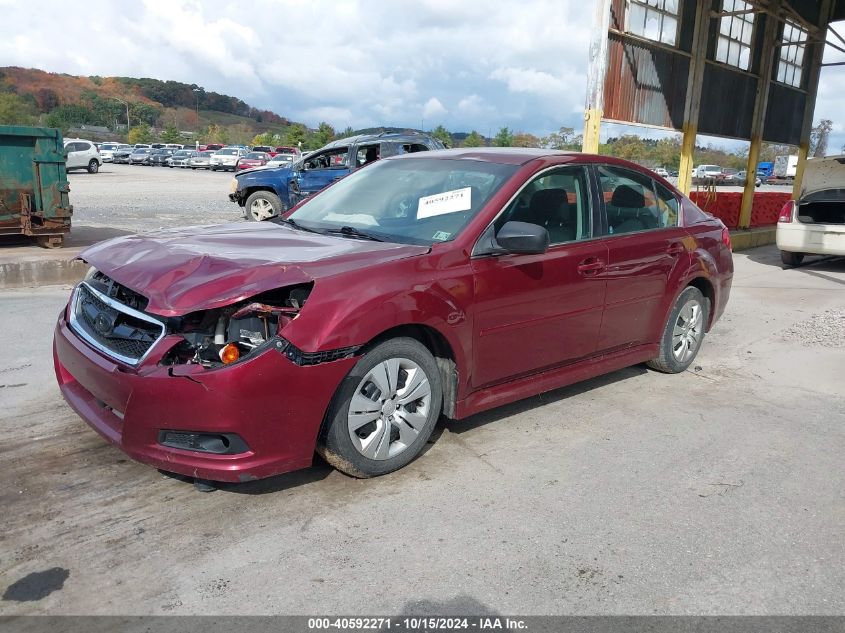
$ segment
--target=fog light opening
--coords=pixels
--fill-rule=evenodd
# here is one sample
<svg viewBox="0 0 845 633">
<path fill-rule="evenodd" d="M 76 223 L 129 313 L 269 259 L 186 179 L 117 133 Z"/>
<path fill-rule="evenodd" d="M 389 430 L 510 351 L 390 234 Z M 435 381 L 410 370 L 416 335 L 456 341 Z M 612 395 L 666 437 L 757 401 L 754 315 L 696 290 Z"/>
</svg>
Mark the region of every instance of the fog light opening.
<svg viewBox="0 0 845 633">
<path fill-rule="evenodd" d="M 223 434 L 182 431 L 161 430 L 159 434 L 159 444 L 169 447 L 185 450 L 217 454 L 235 454 L 247 452 L 249 448 L 241 437 L 236 434 L 228 433 Z"/>
</svg>

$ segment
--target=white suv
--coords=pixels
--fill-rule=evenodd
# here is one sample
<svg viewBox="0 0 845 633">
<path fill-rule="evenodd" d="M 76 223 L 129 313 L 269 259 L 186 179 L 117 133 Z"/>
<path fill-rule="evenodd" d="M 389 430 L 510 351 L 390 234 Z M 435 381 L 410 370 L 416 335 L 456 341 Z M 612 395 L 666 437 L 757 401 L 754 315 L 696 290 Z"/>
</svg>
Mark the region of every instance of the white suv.
<svg viewBox="0 0 845 633">
<path fill-rule="evenodd" d="M 244 157 L 249 152 L 245 149 L 233 147 L 225 147 L 212 154 L 210 161 L 210 168 L 213 172 L 219 169 L 226 170 L 235 171 L 239 159 Z"/>
<path fill-rule="evenodd" d="M 90 141 L 82 139 L 64 139 L 64 146 L 67 157 L 66 162 L 66 172 L 75 169 L 87 169 L 89 173 L 93 174 L 98 172 L 103 161 L 95 145 Z"/>
</svg>

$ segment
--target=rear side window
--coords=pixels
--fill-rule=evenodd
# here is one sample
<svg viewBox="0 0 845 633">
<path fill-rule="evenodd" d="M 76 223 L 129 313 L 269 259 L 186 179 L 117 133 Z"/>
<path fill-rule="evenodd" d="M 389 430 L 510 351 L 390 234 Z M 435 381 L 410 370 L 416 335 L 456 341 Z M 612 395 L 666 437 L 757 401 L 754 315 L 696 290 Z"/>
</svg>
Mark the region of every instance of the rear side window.
<svg viewBox="0 0 845 633">
<path fill-rule="evenodd" d="M 604 198 L 608 225 L 608 234 L 630 233 L 678 226 L 678 215 L 679 207 L 677 199 L 671 191 L 644 174 L 624 168 L 605 165 L 601 165 L 597 168 Z"/>
</svg>

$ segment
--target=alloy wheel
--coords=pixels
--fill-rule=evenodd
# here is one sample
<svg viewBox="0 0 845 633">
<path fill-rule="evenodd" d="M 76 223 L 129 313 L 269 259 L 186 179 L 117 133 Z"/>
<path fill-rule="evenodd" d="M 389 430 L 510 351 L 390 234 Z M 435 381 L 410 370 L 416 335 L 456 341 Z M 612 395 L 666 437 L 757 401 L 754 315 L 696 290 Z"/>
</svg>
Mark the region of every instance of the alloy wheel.
<svg viewBox="0 0 845 633">
<path fill-rule="evenodd" d="M 250 205 L 249 211 L 254 220 L 259 221 L 264 221 L 274 216 L 275 212 L 271 203 L 267 200 L 263 198 L 256 198 Z"/>
</svg>

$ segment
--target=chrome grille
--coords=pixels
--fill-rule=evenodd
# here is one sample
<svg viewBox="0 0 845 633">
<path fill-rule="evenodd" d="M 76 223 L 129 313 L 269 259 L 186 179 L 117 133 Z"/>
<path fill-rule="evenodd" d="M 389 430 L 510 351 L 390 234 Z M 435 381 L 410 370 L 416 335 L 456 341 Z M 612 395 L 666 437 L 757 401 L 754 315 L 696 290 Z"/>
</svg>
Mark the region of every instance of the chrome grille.
<svg viewBox="0 0 845 633">
<path fill-rule="evenodd" d="M 144 313 L 117 302 L 83 282 L 76 289 L 73 297 L 70 324 L 74 331 L 94 347 L 109 356 L 125 363 L 134 365 L 140 362 L 156 342 L 165 335 L 165 327 L 162 322 Z"/>
</svg>

